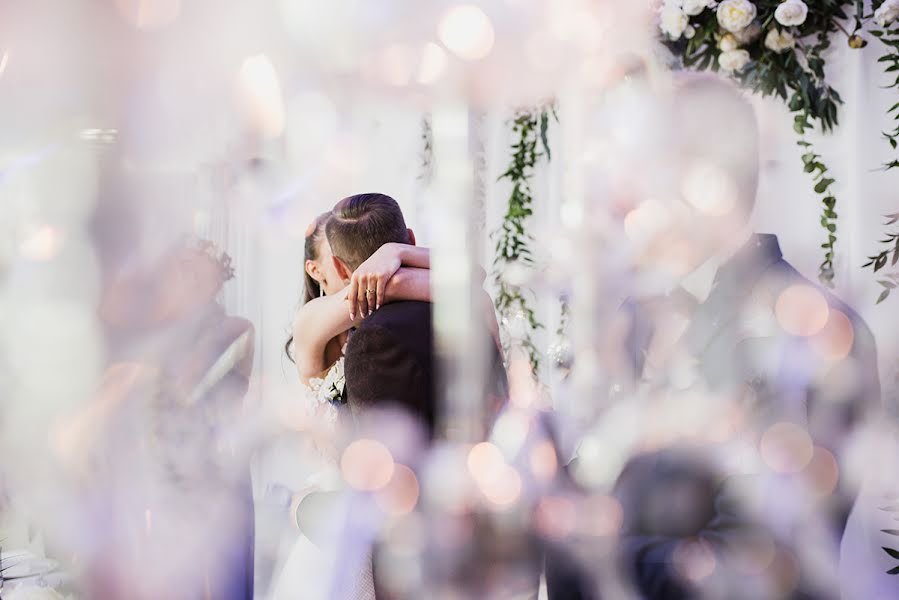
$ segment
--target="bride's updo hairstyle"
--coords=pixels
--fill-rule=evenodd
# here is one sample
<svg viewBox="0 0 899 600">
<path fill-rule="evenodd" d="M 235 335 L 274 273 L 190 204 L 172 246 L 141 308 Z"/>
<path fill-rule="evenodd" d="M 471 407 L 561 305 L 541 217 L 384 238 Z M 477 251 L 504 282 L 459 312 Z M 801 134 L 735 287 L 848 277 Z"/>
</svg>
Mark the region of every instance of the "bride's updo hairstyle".
<svg viewBox="0 0 899 600">
<path fill-rule="evenodd" d="M 330 211 L 318 216 L 310 226 L 306 232 L 304 244 L 304 258 L 302 264 L 305 265 L 306 261 L 317 261 L 320 257 L 319 250 L 322 242 L 325 238 L 326 225 L 331 216 Z M 304 293 L 303 304 L 321 295 L 321 284 L 304 269 Z M 293 357 L 291 351 L 291 346 L 293 342 L 293 335 L 291 335 L 285 344 L 284 350 L 288 358 L 293 362 Z"/>
</svg>

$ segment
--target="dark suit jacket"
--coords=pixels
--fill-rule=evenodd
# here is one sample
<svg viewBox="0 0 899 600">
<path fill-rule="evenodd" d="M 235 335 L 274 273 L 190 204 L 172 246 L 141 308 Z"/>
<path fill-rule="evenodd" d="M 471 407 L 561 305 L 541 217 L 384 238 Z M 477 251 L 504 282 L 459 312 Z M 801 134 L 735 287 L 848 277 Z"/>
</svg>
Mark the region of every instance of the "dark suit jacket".
<svg viewBox="0 0 899 600">
<path fill-rule="evenodd" d="M 684 337 L 691 354 L 699 361 L 700 375 L 713 390 L 723 393 L 743 385 L 751 389 L 756 398 L 757 417 L 764 421 L 805 419 L 815 441 L 839 455 L 844 437 L 867 411 L 882 411 L 875 342 L 870 329 L 855 311 L 828 291 L 805 278 L 783 258 L 776 236 L 758 233 L 718 271 L 713 289 L 706 301 L 697 307 Z M 765 304 L 771 309 L 785 289 L 799 285 L 815 289 L 827 303 L 830 312 L 845 315 L 852 327 L 852 340 L 847 357 L 831 366 L 832 378 L 839 379 L 852 369 L 852 384 L 847 386 L 829 385 L 836 382 L 820 378 L 820 367 L 824 365 L 819 338 L 792 335 L 779 328 L 765 334 L 746 330 L 746 319 L 755 307 Z M 652 335 L 652 328 L 639 305 L 632 304 L 633 333 L 630 339 L 635 372 L 641 376 L 645 352 Z"/>
<path fill-rule="evenodd" d="M 354 416 L 375 405 L 385 407 L 392 404 L 403 408 L 422 420 L 429 432 L 433 434 L 437 416 L 430 303 L 409 301 L 387 304 L 365 319 L 349 337 L 345 356 L 346 394 L 347 403 Z"/>
<path fill-rule="evenodd" d="M 440 417 L 437 368 L 434 351 L 430 303 L 408 301 L 387 304 L 365 319 L 350 336 L 346 348 L 344 369 L 346 380 L 345 390 L 346 402 L 354 418 L 372 408 L 399 407 L 415 417 L 424 425 L 429 439 L 433 439 Z M 507 385 L 505 373 L 498 350 L 484 331 L 484 342 L 491 350 L 490 360 L 493 366 L 485 392 L 484 407 L 487 418 L 497 396 L 505 398 Z M 377 598 L 391 598 L 390 591 L 383 588 L 375 569 L 375 589 Z M 376 541 L 373 551 L 372 561 L 376 566 L 382 553 Z"/>
<path fill-rule="evenodd" d="M 696 307 L 683 339 L 697 362 L 700 376 L 712 390 L 725 395 L 739 392 L 739 388 L 750 389 L 755 400 L 750 416 L 760 431 L 777 421 L 798 421 L 807 427 L 816 445 L 825 446 L 839 459 L 847 436 L 866 412 L 882 410 L 873 335 L 856 312 L 825 290 L 805 279 L 783 258 L 775 235 L 756 235 L 718 271 L 715 287 L 706 301 Z M 740 544 L 740 534 L 762 531 L 768 525 L 752 521 L 740 508 L 732 479 L 701 458 L 715 453 L 714 447 L 688 453 L 675 447 L 631 458 L 614 489 L 626 515 L 618 553 L 623 569 L 643 598 L 664 600 L 699 597 L 702 593 L 678 572 L 672 561 L 676 550 L 684 540 L 701 537 L 718 556 L 718 572 L 725 568 L 721 552 Z M 821 380 L 821 349 L 813 338 L 792 335 L 775 327 L 765 334 L 746 330 L 746 317 L 759 301 L 773 306 L 783 291 L 793 285 L 812 286 L 825 299 L 831 312 L 840 311 L 852 325 L 853 337 L 849 355 L 829 366 L 835 380 Z M 629 341 L 635 374 L 641 379 L 645 353 L 654 331 L 640 303 L 628 303 L 625 308 L 632 315 L 633 327 Z M 833 494 L 830 512 L 832 539 L 837 546 L 853 499 L 851 494 L 839 489 Z M 723 598 L 756 598 L 752 577 L 735 573 Z M 790 594 L 791 598 L 826 598 L 831 596 L 805 580 Z M 567 597 L 553 592 L 554 587 L 548 566 L 548 583 L 551 598 Z M 673 497 L 687 498 L 686 506 L 674 507 Z M 660 505 L 667 508 L 665 515 L 654 514 Z M 844 367 L 854 377 L 839 377 Z"/>
<path fill-rule="evenodd" d="M 438 386 L 431 322 L 431 303 L 407 301 L 387 304 L 365 319 L 349 338 L 345 355 L 346 401 L 354 416 L 373 406 L 386 407 L 392 405 L 404 409 L 421 420 L 432 438 L 440 416 Z M 491 365 L 484 395 L 485 416 L 490 419 L 490 413 L 507 395 L 507 382 L 501 356 L 485 330 L 484 343 L 489 344 Z"/>
</svg>

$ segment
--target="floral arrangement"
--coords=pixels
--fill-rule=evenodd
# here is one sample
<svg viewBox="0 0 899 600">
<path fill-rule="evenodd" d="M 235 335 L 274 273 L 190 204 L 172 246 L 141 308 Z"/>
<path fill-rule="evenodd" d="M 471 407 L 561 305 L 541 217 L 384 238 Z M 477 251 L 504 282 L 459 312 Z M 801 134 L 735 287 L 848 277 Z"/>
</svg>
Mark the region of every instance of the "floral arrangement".
<svg viewBox="0 0 899 600">
<path fill-rule="evenodd" d="M 344 359 L 341 357 L 327 373 L 322 384 L 322 389 L 327 400 L 332 403 L 344 403 L 344 393 L 346 382 L 344 367 Z"/>
<path fill-rule="evenodd" d="M 659 10 L 659 28 L 667 45 L 687 69 L 722 71 L 753 92 L 782 99 L 794 115 L 794 129 L 804 150 L 802 157 L 805 172 L 813 176 L 815 192 L 821 197 L 822 209 L 820 223 L 827 237 L 821 247 L 826 251 L 819 270 L 819 280 L 832 287 L 834 274 L 833 263 L 837 232 L 837 199 L 832 191 L 833 178 L 829 176 L 827 167 L 805 138 L 806 132 L 816 127 L 826 133 L 838 125 L 838 108 L 842 101 L 838 92 L 828 83 L 825 72 L 825 52 L 831 45 L 833 34 L 845 35 L 848 45 L 853 48 L 866 47 L 867 41 L 863 36 L 865 25 L 871 23 L 880 28 L 869 31 L 890 50 L 880 59 L 889 74 L 899 70 L 899 33 L 896 28 L 899 11 L 899 0 L 874 0 L 870 10 L 864 0 L 821 0 L 807 3 L 801 0 L 663 0 Z M 899 124 L 895 130 L 884 134 L 894 150 L 899 140 Z M 899 120 L 899 102 L 888 111 Z M 899 161 L 891 161 L 885 168 L 899 167 Z M 899 76 L 891 87 L 899 87 Z"/>
</svg>

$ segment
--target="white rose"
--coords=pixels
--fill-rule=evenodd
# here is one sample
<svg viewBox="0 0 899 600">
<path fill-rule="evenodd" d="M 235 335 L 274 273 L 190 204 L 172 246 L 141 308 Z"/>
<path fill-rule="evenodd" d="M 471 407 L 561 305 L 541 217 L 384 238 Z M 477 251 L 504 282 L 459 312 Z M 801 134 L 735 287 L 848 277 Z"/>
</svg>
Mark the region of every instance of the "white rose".
<svg viewBox="0 0 899 600">
<path fill-rule="evenodd" d="M 334 401 L 338 400 L 342 397 L 345 386 L 344 359 L 339 359 L 326 375 L 321 387 L 327 401 Z"/>
<path fill-rule="evenodd" d="M 739 43 L 736 38 L 733 34 L 728 33 L 721 37 L 718 43 L 719 49 L 723 52 L 730 52 L 735 50 L 739 48 Z"/>
<path fill-rule="evenodd" d="M 709 8 L 715 4 L 715 0 L 683 0 L 682 11 L 689 16 L 695 16 L 699 14 L 707 8 Z"/>
<path fill-rule="evenodd" d="M 673 40 L 679 39 L 689 25 L 689 18 L 678 5 L 670 4 L 666 4 L 662 9 L 660 13 L 660 29 Z"/>
<path fill-rule="evenodd" d="M 695 35 L 696 31 L 694 27 L 692 25 L 688 25 L 684 31 L 683 35 L 687 40 L 692 39 Z"/>
<path fill-rule="evenodd" d="M 795 40 L 792 34 L 787 31 L 781 31 L 776 28 L 772 28 L 768 33 L 765 39 L 765 46 L 774 52 L 781 53 L 794 47 L 795 45 Z"/>
<path fill-rule="evenodd" d="M 718 60 L 721 69 L 727 72 L 733 72 L 742 69 L 750 60 L 750 55 L 748 51 L 743 49 L 739 49 L 720 53 Z"/>
<path fill-rule="evenodd" d="M 874 21 L 881 27 L 886 27 L 889 25 L 899 17 L 899 0 L 887 0 L 874 12 Z"/>
<path fill-rule="evenodd" d="M 750 25 L 757 15 L 757 9 L 755 5 L 748 0 L 724 0 L 718 5 L 717 12 L 717 19 L 722 28 L 730 32 L 735 33 Z"/>
<path fill-rule="evenodd" d="M 803 0 L 786 0 L 779 5 L 775 11 L 775 19 L 782 25 L 786 27 L 802 25 L 806 20 L 808 12 L 808 7 Z"/>
</svg>

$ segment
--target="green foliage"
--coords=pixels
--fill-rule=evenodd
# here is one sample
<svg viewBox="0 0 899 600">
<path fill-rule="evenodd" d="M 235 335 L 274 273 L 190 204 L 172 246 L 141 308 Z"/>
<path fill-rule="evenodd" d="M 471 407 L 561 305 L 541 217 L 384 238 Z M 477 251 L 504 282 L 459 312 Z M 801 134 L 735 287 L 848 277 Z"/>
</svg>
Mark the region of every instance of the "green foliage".
<svg viewBox="0 0 899 600">
<path fill-rule="evenodd" d="M 863 265 L 864 268 L 871 267 L 873 273 L 877 273 L 889 263 L 891 266 L 895 267 L 899 261 L 899 230 L 886 232 L 884 239 L 880 240 L 880 244 L 885 244 L 887 247 L 878 254 L 868 257 L 868 262 Z M 895 272 L 890 274 L 886 274 L 883 279 L 877 281 L 884 288 L 878 298 L 877 303 L 884 301 L 899 284 L 899 272 Z M 887 227 L 895 225 L 899 222 L 899 213 L 885 216 L 887 220 L 885 224 Z"/>
<path fill-rule="evenodd" d="M 882 550 L 893 559 L 899 560 L 899 550 L 886 546 L 882 546 Z M 894 513 L 893 520 L 899 520 L 895 514 L 895 513 L 899 513 L 899 506 L 895 505 L 889 505 L 891 506 L 881 507 L 881 510 L 892 513 Z M 899 530 L 893 529 L 881 529 L 882 533 L 892 536 L 899 536 Z M 899 574 L 899 565 L 898 565 L 886 571 L 887 574 L 891 575 L 895 575 Z"/>
<path fill-rule="evenodd" d="M 507 208 L 501 226 L 492 234 L 496 240 L 494 266 L 498 294 L 494 303 L 504 323 L 523 316 L 529 326 L 520 341 L 521 348 L 527 353 L 534 375 L 539 371 L 540 353 L 533 340 L 534 331 L 543 327 L 537 318 L 522 288 L 507 281 L 503 274 L 509 266 L 520 265 L 534 269 L 535 261 L 531 245 L 533 238 L 526 228 L 527 222 L 533 214 L 533 195 L 531 184 L 536 165 L 545 156 L 548 161 L 551 155 L 547 139 L 550 113 L 558 121 L 554 108 L 519 111 L 512 120 L 513 143 L 511 161 L 507 169 L 499 178 L 508 180 L 512 185 Z"/>
<path fill-rule="evenodd" d="M 888 49 L 877 61 L 882 64 L 885 73 L 894 78 L 885 88 L 899 91 L 899 31 L 894 27 L 886 30 L 877 30 L 870 32 Z M 894 126 L 892 130 L 883 132 L 883 137 L 890 145 L 892 149 L 896 150 L 899 143 L 899 101 L 887 109 L 887 114 L 892 116 Z M 893 159 L 883 165 L 886 170 L 899 167 L 899 159 Z"/>
<path fill-rule="evenodd" d="M 434 169 L 433 142 L 433 135 L 431 115 L 427 114 L 422 117 L 420 139 L 421 144 L 420 157 L 420 172 L 417 179 L 423 182 L 424 185 L 429 185 L 432 179 Z"/>
<path fill-rule="evenodd" d="M 827 233 L 827 241 L 820 245 L 825 251 L 824 259 L 819 268 L 819 280 L 828 287 L 833 287 L 834 271 L 833 265 L 835 245 L 837 240 L 836 234 L 837 230 L 836 220 L 838 216 L 835 211 L 836 197 L 831 193 L 830 188 L 835 181 L 832 177 L 827 177 L 828 169 L 822 161 L 821 156 L 813 151 L 810 143 L 801 139 L 797 144 L 805 149 L 802 159 L 806 173 L 812 174 L 815 182 L 814 191 L 822 197 L 823 208 L 820 223 Z"/>
</svg>

